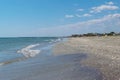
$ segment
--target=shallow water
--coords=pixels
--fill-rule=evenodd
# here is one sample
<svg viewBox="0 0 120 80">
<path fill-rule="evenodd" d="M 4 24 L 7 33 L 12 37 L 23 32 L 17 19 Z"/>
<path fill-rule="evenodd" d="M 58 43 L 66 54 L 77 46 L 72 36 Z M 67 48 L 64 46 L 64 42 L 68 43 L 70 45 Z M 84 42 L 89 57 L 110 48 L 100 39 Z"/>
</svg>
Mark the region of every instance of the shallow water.
<svg viewBox="0 0 120 80">
<path fill-rule="evenodd" d="M 15 38 L 0 38 L 0 65 L 5 64 L 3 63 L 7 64 L 5 63 L 11 63 L 13 61 L 19 61 L 19 59 L 25 57 L 23 56 L 28 57 L 32 57 L 36 56 L 36 55 L 41 53 L 43 51 L 41 50 L 45 48 L 50 45 L 51 45 L 56 42 L 59 41 L 59 38 L 51 37 L 19 37 L 21 38 L 17 37 L 13 37 Z"/>
<path fill-rule="evenodd" d="M 80 62 L 81 60 L 86 58 L 87 56 L 83 54 L 76 54 L 72 55 L 68 55 L 60 56 L 53 57 L 55 56 L 49 56 L 47 55 L 43 57 L 44 56 L 39 56 L 35 58 L 36 57 L 29 59 L 27 59 L 27 60 L 16 63 L 11 64 L 9 65 L 1 66 L 0 69 L 0 79 L 3 80 L 102 80 L 102 77 L 99 71 L 95 69 L 88 67 L 86 67 L 80 64 Z"/>
</svg>

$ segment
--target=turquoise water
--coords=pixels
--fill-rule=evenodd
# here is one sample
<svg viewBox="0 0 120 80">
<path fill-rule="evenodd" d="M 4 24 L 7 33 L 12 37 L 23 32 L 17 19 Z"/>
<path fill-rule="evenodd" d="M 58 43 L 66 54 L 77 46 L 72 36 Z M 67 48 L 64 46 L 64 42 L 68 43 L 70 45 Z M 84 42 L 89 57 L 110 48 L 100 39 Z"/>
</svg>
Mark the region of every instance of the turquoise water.
<svg viewBox="0 0 120 80">
<path fill-rule="evenodd" d="M 28 57 L 32 57 L 33 55 L 35 56 L 41 52 L 41 49 L 50 45 L 53 43 L 54 43 L 59 39 L 55 37 L 22 37 L 24 38 L 20 37 L 21 38 L 17 37 L 19 38 L 0 38 L 0 63 L 2 63 L 6 61 L 13 60 L 17 58 L 19 58 L 23 56 Z"/>
</svg>

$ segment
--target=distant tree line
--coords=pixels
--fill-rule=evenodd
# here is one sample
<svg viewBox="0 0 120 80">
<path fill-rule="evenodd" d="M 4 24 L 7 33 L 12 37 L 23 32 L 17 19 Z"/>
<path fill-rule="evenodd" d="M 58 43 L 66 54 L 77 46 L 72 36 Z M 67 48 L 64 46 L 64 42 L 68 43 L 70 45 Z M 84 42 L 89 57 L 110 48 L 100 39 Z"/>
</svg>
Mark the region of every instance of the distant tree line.
<svg viewBox="0 0 120 80">
<path fill-rule="evenodd" d="M 86 37 L 99 36 L 120 36 L 120 32 L 118 33 L 112 32 L 108 32 L 110 33 L 93 33 L 81 34 L 74 34 L 71 36 L 69 37 Z"/>
</svg>

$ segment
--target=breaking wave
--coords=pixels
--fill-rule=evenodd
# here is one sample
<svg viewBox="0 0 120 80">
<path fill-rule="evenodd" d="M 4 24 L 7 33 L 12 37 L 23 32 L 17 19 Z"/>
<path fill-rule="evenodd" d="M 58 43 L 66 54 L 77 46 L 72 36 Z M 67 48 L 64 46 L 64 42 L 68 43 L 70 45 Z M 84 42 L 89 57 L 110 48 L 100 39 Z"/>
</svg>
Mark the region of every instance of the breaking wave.
<svg viewBox="0 0 120 80">
<path fill-rule="evenodd" d="M 39 51 L 41 50 L 33 50 L 32 48 L 39 46 L 41 44 L 33 44 L 35 45 L 30 45 L 22 49 L 17 51 L 17 53 L 22 53 L 25 57 L 29 58 L 27 57 L 34 57 L 41 52 Z"/>
<path fill-rule="evenodd" d="M 51 39 L 49 43 L 55 43 L 63 40 L 60 38 L 59 38 L 55 40 Z"/>
</svg>

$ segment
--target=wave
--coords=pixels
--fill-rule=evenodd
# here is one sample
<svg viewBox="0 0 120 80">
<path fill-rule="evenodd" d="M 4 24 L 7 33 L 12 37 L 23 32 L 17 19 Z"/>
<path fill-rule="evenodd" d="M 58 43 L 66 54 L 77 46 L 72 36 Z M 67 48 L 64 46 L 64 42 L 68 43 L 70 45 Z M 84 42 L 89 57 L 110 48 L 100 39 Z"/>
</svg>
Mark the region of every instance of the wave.
<svg viewBox="0 0 120 80">
<path fill-rule="evenodd" d="M 25 57 L 21 57 L 17 58 L 9 60 L 2 62 L 0 62 L 0 66 L 6 65 L 9 64 L 16 62 L 22 61 L 28 59 Z"/>
<path fill-rule="evenodd" d="M 27 47 L 23 48 L 22 49 L 17 51 L 17 53 L 21 53 L 25 56 L 24 57 L 20 57 L 13 59 L 8 60 L 3 62 L 0 62 L 0 66 L 7 65 L 5 64 L 10 64 L 16 62 L 22 61 L 27 59 L 31 57 L 35 57 L 36 55 L 40 53 L 40 50 L 36 50 L 32 49 L 34 48 L 40 45 L 41 44 L 36 44 L 32 45 L 28 45 Z"/>
<path fill-rule="evenodd" d="M 34 57 L 42 51 L 40 50 L 35 50 L 32 48 L 39 46 L 41 44 L 31 44 L 33 45 L 28 45 L 28 46 L 22 49 L 17 51 L 17 53 L 22 53 L 25 57 L 29 58 L 27 57 Z M 54 43 L 58 42 L 62 40 L 63 39 L 60 38 L 56 39 L 55 40 L 53 39 L 49 40 L 48 44 L 49 43 Z M 47 40 L 46 39 L 46 41 L 47 41 Z"/>
<path fill-rule="evenodd" d="M 62 40 L 63 39 L 59 38 L 55 40 L 51 39 L 49 43 L 54 43 L 62 41 Z"/>
<path fill-rule="evenodd" d="M 39 51 L 41 50 L 33 50 L 32 48 L 39 46 L 41 44 L 33 44 L 35 45 L 30 45 L 22 49 L 17 51 L 17 53 L 22 53 L 25 57 L 29 58 L 27 57 L 34 57 L 41 52 Z"/>
</svg>

